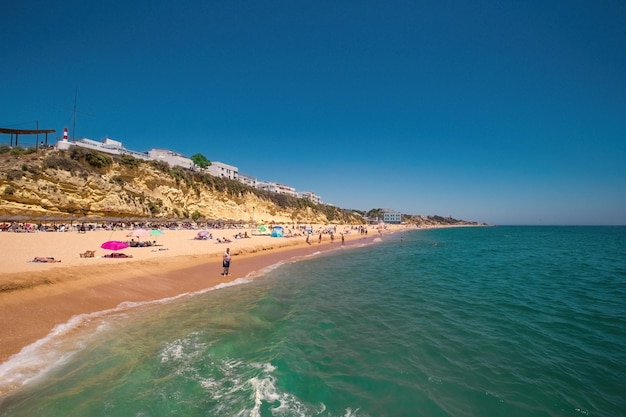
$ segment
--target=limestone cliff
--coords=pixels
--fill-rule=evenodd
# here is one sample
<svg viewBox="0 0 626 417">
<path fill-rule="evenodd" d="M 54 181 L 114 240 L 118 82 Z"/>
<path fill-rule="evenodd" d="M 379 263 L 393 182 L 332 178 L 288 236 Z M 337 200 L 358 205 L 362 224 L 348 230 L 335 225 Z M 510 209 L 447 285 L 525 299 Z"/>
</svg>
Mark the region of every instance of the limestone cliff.
<svg viewBox="0 0 626 417">
<path fill-rule="evenodd" d="M 312 203 L 301 199 L 260 191 L 237 182 L 179 168 L 172 168 L 163 163 L 142 161 L 128 156 L 114 158 L 97 152 L 76 149 L 65 151 L 48 150 L 27 154 L 12 154 L 8 152 L 0 154 L 0 214 L 5 220 L 12 216 L 36 217 L 83 218 L 87 217 L 114 218 L 221 220 L 226 221 L 300 223 L 359 222 L 360 218 L 352 215 L 349 211 Z"/>
</svg>

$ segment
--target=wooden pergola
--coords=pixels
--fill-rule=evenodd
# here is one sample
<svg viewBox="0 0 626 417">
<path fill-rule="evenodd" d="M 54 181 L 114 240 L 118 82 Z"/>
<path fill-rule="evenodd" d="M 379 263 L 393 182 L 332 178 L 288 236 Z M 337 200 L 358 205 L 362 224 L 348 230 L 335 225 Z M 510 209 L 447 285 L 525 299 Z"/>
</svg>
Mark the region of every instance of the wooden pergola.
<svg viewBox="0 0 626 417">
<path fill-rule="evenodd" d="M 10 142 L 10 146 L 14 146 L 13 143 L 13 135 L 15 135 L 15 146 L 18 146 L 19 135 L 22 134 L 30 135 L 35 134 L 45 134 L 45 145 L 48 146 L 48 133 L 55 133 L 55 129 L 33 129 L 35 130 L 27 129 L 18 129 L 0 128 L 0 134 L 11 134 Z"/>
</svg>

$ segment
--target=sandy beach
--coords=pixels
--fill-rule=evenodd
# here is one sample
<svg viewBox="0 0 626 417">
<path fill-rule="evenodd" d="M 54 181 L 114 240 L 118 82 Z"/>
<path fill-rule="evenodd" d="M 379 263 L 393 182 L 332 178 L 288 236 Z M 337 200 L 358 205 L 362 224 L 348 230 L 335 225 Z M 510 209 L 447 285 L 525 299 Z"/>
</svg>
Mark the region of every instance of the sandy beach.
<svg viewBox="0 0 626 417">
<path fill-rule="evenodd" d="M 72 316 L 114 308 L 123 302 L 156 300 L 209 288 L 221 283 L 244 277 L 253 277 L 255 272 L 283 260 L 371 240 L 406 227 L 388 225 L 384 229 L 368 226 L 368 235 L 361 234 L 356 226 L 336 225 L 333 242 L 329 233 L 323 233 L 319 243 L 319 231 L 329 231 L 327 226 L 313 225 L 314 231 L 308 244 L 305 235 L 293 228 L 293 237 L 278 238 L 259 234 L 257 229 L 206 229 L 214 238 L 206 240 L 196 240 L 199 230 L 163 230 L 160 236 L 131 237 L 132 230 L 96 230 L 83 233 L 65 232 L 0 233 L 0 246 L 2 250 L 2 264 L 0 275 L 0 319 L 3 325 L 0 335 L 0 364 L 25 347 L 46 336 L 57 325 L 67 322 Z M 125 258 L 109 258 L 104 256 L 114 252 L 100 247 L 106 241 L 130 241 L 130 239 L 157 242 L 154 246 L 128 248 L 117 251 L 133 257 Z M 232 256 L 231 275 L 222 277 L 221 258 L 226 248 L 230 248 Z M 53 257 L 57 262 L 33 262 L 34 257 Z M 95 251 L 95 257 L 85 258 L 79 255 L 89 250 Z M 236 239 L 235 235 L 248 233 L 249 238 Z M 217 239 L 229 238 L 231 243 L 217 243 Z"/>
</svg>

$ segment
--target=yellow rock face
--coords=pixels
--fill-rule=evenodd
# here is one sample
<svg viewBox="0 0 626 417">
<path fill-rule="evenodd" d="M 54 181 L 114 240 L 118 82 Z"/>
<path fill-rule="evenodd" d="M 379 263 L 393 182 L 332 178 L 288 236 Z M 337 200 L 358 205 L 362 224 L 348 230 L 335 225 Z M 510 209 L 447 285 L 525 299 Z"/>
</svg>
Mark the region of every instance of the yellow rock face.
<svg viewBox="0 0 626 417">
<path fill-rule="evenodd" d="M 65 217 L 70 218 L 93 217 L 159 219 L 188 219 L 254 222 L 309 223 L 328 223 L 327 215 L 315 208 L 280 207 L 269 199 L 255 194 L 250 188 L 241 185 L 231 186 L 227 180 L 215 178 L 219 186 L 209 180 L 204 181 L 191 172 L 187 178 L 177 178 L 146 163 L 131 167 L 114 162 L 104 169 L 96 170 L 84 164 L 71 171 L 54 168 L 46 168 L 45 159 L 54 152 L 15 156 L 0 155 L 0 216 Z"/>
</svg>

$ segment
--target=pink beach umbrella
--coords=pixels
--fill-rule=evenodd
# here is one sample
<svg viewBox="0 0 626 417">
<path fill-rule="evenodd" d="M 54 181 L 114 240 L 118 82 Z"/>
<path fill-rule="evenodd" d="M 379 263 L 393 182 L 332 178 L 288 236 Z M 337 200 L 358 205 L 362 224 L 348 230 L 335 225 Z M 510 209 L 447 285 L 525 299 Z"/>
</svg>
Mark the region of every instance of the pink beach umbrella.
<svg viewBox="0 0 626 417">
<path fill-rule="evenodd" d="M 102 249 L 113 250 L 111 251 L 116 251 L 127 248 L 130 246 L 126 243 L 121 241 L 106 241 L 108 242 L 104 242 L 101 246 Z"/>
</svg>

